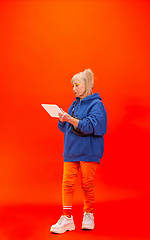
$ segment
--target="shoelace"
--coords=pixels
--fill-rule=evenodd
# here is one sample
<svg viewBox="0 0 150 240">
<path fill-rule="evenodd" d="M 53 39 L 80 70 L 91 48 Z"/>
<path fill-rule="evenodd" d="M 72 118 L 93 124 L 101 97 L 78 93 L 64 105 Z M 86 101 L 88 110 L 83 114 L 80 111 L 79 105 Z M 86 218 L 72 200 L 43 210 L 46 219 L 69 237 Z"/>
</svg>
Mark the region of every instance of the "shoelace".
<svg viewBox="0 0 150 240">
<path fill-rule="evenodd" d="M 58 221 L 57 223 L 60 225 L 62 222 L 66 217 L 67 216 L 62 215 Z"/>
<path fill-rule="evenodd" d="M 88 213 L 87 212 L 84 216 L 83 222 L 84 221 L 93 221 L 94 220 L 93 217 L 94 219 L 93 215 L 92 215 Z"/>
<path fill-rule="evenodd" d="M 65 216 L 61 216 L 59 220 L 58 221 L 59 226 L 65 218 Z"/>
</svg>

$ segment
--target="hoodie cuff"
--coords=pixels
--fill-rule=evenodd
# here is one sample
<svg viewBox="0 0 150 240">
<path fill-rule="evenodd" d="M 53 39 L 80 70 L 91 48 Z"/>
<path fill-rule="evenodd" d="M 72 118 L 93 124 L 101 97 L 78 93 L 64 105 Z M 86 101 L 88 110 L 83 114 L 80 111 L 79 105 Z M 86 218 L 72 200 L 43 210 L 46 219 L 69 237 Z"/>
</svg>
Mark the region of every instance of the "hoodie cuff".
<svg viewBox="0 0 150 240">
<path fill-rule="evenodd" d="M 59 125 L 63 126 L 65 123 L 66 122 L 61 122 L 59 119 Z"/>
</svg>

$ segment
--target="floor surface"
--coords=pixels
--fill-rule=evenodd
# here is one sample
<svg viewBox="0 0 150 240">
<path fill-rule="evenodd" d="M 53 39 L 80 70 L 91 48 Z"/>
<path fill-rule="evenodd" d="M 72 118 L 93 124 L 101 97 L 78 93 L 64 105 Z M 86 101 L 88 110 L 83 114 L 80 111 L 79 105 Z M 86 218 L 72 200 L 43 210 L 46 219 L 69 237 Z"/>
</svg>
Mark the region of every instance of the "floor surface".
<svg viewBox="0 0 150 240">
<path fill-rule="evenodd" d="M 54 234 L 49 231 L 51 225 L 57 222 L 61 214 L 61 206 L 53 205 L 18 205 L 0 206 L 0 240 L 40 240 L 69 239 L 73 240 L 74 239 L 78 240 L 81 239 L 92 240 L 96 239 L 103 240 L 146 240 L 150 239 L 150 209 L 149 205 L 150 199 L 149 197 L 136 198 L 125 200 L 97 203 L 95 205 L 95 213 L 94 211 L 95 221 L 96 225 L 94 230 L 90 231 L 85 231 L 81 230 L 82 214 L 82 206 L 74 204 L 73 209 L 73 215 L 76 228 L 74 231 L 63 233 L 65 234 Z"/>
</svg>

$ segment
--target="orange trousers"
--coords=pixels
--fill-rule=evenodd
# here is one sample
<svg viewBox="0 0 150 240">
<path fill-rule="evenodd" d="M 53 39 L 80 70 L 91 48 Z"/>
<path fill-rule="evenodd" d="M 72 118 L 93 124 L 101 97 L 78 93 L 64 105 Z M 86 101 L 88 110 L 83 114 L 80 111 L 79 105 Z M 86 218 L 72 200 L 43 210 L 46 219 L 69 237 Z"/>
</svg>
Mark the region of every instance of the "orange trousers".
<svg viewBox="0 0 150 240">
<path fill-rule="evenodd" d="M 94 186 L 93 181 L 95 173 L 98 163 L 96 162 L 84 162 L 80 161 L 82 162 L 64 162 L 63 174 L 62 191 L 62 203 L 64 207 L 69 206 L 70 208 L 72 207 L 74 191 L 75 187 L 75 182 L 80 168 L 81 172 L 81 185 L 83 190 L 84 196 L 84 212 L 91 213 L 93 212 L 94 204 Z"/>
</svg>

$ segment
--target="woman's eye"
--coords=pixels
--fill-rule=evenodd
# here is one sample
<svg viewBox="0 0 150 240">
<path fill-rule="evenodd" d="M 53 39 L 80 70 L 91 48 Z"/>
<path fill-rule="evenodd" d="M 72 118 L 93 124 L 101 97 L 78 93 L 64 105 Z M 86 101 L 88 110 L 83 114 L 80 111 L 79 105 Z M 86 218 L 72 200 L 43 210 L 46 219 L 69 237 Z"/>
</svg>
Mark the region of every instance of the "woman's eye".
<svg viewBox="0 0 150 240">
<path fill-rule="evenodd" d="M 76 87 L 80 85 L 78 84 L 76 84 Z"/>
</svg>

